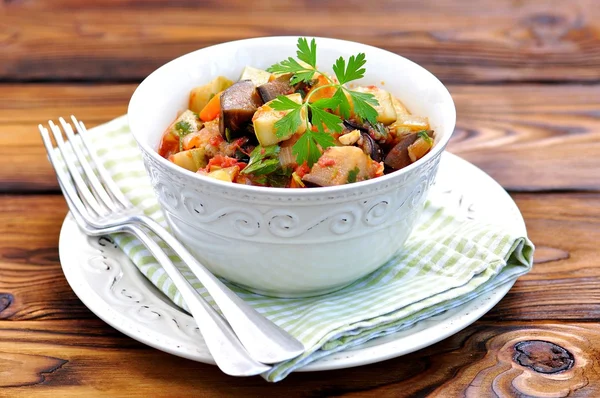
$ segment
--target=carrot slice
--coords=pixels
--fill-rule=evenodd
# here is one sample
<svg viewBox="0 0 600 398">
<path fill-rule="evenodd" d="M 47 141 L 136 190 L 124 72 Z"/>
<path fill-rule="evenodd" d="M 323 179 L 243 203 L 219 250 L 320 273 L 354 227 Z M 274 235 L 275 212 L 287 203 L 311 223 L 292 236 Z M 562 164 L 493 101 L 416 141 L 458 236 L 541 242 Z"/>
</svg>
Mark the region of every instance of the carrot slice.
<svg viewBox="0 0 600 398">
<path fill-rule="evenodd" d="M 200 119 L 204 121 L 204 122 L 211 121 L 215 119 L 219 116 L 220 110 L 221 109 L 220 100 L 221 92 L 219 92 L 211 98 L 211 99 L 205 106 L 202 110 L 199 115 Z"/>
</svg>

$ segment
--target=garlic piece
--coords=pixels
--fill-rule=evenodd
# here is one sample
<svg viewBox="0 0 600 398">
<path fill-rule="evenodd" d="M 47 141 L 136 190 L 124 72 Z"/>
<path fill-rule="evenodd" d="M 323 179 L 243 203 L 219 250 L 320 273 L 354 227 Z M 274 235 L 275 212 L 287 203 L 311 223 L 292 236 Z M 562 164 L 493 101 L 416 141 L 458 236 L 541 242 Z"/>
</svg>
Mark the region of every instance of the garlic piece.
<svg viewBox="0 0 600 398">
<path fill-rule="evenodd" d="M 339 140 L 342 145 L 351 145 L 357 142 L 360 137 L 360 131 L 356 129 L 352 131 L 339 137 Z"/>
</svg>

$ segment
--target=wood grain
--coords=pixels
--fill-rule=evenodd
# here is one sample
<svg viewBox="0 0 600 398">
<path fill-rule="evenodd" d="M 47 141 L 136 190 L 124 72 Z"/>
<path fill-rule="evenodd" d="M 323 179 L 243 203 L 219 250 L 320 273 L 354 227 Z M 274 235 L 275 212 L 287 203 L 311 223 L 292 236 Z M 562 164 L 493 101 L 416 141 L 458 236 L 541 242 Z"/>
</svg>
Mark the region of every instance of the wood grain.
<svg viewBox="0 0 600 398">
<path fill-rule="evenodd" d="M 94 337 L 95 345 L 87 345 L 81 335 L 89 329 L 80 324 L 79 333 L 62 336 L 62 332 L 49 333 L 39 330 L 30 322 L 14 322 L 13 329 L 28 329 L 32 340 L 22 342 L 14 339 L 16 333 L 0 323 L 0 363 L 16 354 L 27 357 L 27 365 L 50 357 L 63 366 L 45 367 L 46 375 L 36 383 L 29 379 L 27 387 L 3 388 L 4 392 L 12 397 L 99 396 L 158 397 L 216 396 L 231 397 L 262 396 L 287 396 L 291 397 L 336 396 L 420 397 L 428 395 L 434 397 L 475 396 L 568 396 L 595 396 L 600 393 L 597 382 L 600 354 L 600 327 L 594 323 L 579 323 L 567 324 L 552 322 L 532 325 L 528 322 L 478 322 L 459 333 L 430 347 L 399 358 L 357 368 L 311 373 L 294 373 L 280 383 L 269 385 L 259 377 L 235 378 L 221 374 L 217 367 L 186 360 L 137 344 L 127 347 L 103 346 L 100 342 L 120 341 L 111 335 Z M 517 343 L 546 342 L 562 347 L 575 359 L 571 368 L 554 373 L 535 371 L 547 361 L 544 349 L 514 350 Z M 0 372 L 0 382 L 16 384 Z M 519 357 L 524 351 L 530 362 Z M 25 374 L 35 376 L 37 370 L 32 370 Z"/>
<path fill-rule="evenodd" d="M 51 1 L 32 0 L 3 2 L 0 24 L 0 45 L 4 59 L 0 66 L 0 79 L 5 81 L 56 80 L 107 81 L 139 81 L 153 70 L 167 61 L 190 51 L 226 41 L 251 37 L 277 35 L 311 35 L 348 39 L 384 48 L 407 57 L 425 66 L 445 82 L 570 81 L 598 82 L 600 78 L 600 10 L 594 0 L 575 0 L 561 3 L 559 8 L 551 1 L 484 0 L 473 6 L 469 0 L 418 1 L 400 2 L 388 0 L 377 3 L 377 8 L 364 1 L 271 0 L 259 2 L 178 0 L 169 2 L 126 0 L 84 2 L 73 0 Z"/>
<path fill-rule="evenodd" d="M 457 127 L 448 150 L 470 161 L 488 173 L 507 189 L 513 191 L 580 190 L 600 190 L 600 173 L 592 172 L 600 169 L 600 107 L 600 85 L 583 86 L 577 85 L 546 86 L 542 85 L 504 86 L 483 86 L 453 85 L 449 87 L 457 108 Z M 48 162 L 36 127 L 38 123 L 74 114 L 90 127 L 124 114 L 135 85 L 56 85 L 0 85 L 0 191 L 34 192 L 57 191 L 57 183 Z"/>
<path fill-rule="evenodd" d="M 563 86 L 522 85 L 518 87 L 493 87 L 451 86 L 450 90 L 457 107 L 457 128 L 448 149 L 483 169 L 507 189 L 513 191 L 560 190 L 598 190 L 600 186 L 600 163 L 597 155 L 600 151 L 600 86 Z"/>
<path fill-rule="evenodd" d="M 524 320 L 561 319 L 579 320 L 582 315 L 587 319 L 600 320 L 600 271 L 598 267 L 598 246 L 596 242 L 600 239 L 600 231 L 597 226 L 600 221 L 600 203 L 598 194 L 518 194 L 513 196 L 525 219 L 529 237 L 536 246 L 543 249 L 535 251 L 534 266 L 531 272 L 520 279 L 498 306 L 485 316 L 489 319 L 507 320 L 514 319 Z"/>
<path fill-rule="evenodd" d="M 0 388 L 25 386 L 39 384 L 45 382 L 45 373 L 50 373 L 55 371 L 67 361 L 42 355 L 31 355 L 15 353 L 0 352 Z"/>
<path fill-rule="evenodd" d="M 60 117 L 68 118 L 72 113 L 91 127 L 102 123 L 126 113 L 128 102 L 136 86 L 132 85 L 80 85 L 0 85 L 0 180 L 0 192 L 43 192 L 47 191 L 58 192 L 58 185 L 51 167 L 46 158 L 46 153 L 41 140 L 37 125 L 42 122 L 47 128 L 47 120 L 56 120 Z"/>
</svg>

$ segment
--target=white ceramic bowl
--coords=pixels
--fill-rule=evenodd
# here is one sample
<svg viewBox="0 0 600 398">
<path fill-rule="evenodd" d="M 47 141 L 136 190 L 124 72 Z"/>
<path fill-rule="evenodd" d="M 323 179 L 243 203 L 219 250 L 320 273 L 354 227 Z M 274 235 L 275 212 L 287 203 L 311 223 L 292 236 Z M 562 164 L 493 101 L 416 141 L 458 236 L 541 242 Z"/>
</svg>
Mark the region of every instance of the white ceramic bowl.
<svg viewBox="0 0 600 398">
<path fill-rule="evenodd" d="M 163 131 L 187 105 L 189 91 L 221 74 L 237 81 L 245 65 L 265 68 L 290 56 L 295 56 L 297 37 L 269 37 L 230 42 L 198 50 L 171 61 L 148 76 L 135 91 L 130 102 L 128 112 L 130 127 L 140 147 L 154 188 L 174 233 L 212 272 L 235 283 L 264 294 L 288 297 L 317 295 L 338 289 L 375 270 L 395 255 L 402 247 L 420 215 L 428 191 L 435 178 L 440 157 L 454 129 L 455 109 L 450 94 L 440 81 L 422 67 L 398 55 L 363 44 L 317 37 L 318 65 L 328 72 L 336 58 L 365 52 L 367 61 L 365 78 L 357 83 L 381 85 L 402 100 L 412 113 L 429 117 L 431 126 L 436 132 L 436 145 L 423 159 L 401 170 L 379 178 L 342 186 L 305 189 L 266 188 L 227 183 L 192 173 L 165 160 L 156 151 Z"/>
</svg>

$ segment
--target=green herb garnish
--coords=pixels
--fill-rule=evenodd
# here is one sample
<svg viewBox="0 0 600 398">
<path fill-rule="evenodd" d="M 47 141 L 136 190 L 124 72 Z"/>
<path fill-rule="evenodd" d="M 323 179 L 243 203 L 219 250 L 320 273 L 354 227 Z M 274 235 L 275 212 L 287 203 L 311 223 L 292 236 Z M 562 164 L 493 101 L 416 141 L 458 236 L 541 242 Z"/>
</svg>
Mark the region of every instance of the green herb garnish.
<svg viewBox="0 0 600 398">
<path fill-rule="evenodd" d="M 175 124 L 175 129 L 177 133 L 179 136 L 179 151 L 183 151 L 183 143 L 182 138 L 186 135 L 190 133 L 192 127 L 190 123 L 184 120 L 181 120 Z"/>
<path fill-rule="evenodd" d="M 420 137 L 421 138 L 431 146 L 433 145 L 433 141 L 431 137 L 428 135 L 428 131 L 426 130 L 422 130 L 417 133 L 418 137 Z"/>
<path fill-rule="evenodd" d="M 190 133 L 192 127 L 190 123 L 182 120 L 176 123 L 175 128 L 180 135 L 182 135 L 182 136 L 187 134 Z"/>
<path fill-rule="evenodd" d="M 344 84 L 364 77 L 366 60 L 364 52 L 351 56 L 347 62 L 341 57 L 336 60 L 333 68 L 337 81 L 330 78 L 316 67 L 316 43 L 314 38 L 310 42 L 305 38 L 299 38 L 297 45 L 297 57 L 302 63 L 291 57 L 266 69 L 272 73 L 292 73 L 290 81 L 292 85 L 302 82 L 311 83 L 316 72 L 328 79 L 328 83 L 313 90 L 304 98 L 302 103 L 298 104 L 284 96 L 279 96 L 270 104 L 273 109 L 281 111 L 291 111 L 275 124 L 276 133 L 278 137 L 284 137 L 297 130 L 302 122 L 301 113 L 310 111 L 310 120 L 306 120 L 307 127 L 306 131 L 294 145 L 292 151 L 296 156 L 296 160 L 298 164 L 308 163 L 309 168 L 320 158 L 322 149 L 335 145 L 335 140 L 325 129 L 338 133 L 343 130 L 341 118 L 327 110 L 337 111 L 344 119 L 350 117 L 351 109 L 347 96 L 351 98 L 354 108 L 354 114 L 361 120 L 367 120 L 373 124 L 377 123 L 377 112 L 372 105 L 378 105 L 378 101 L 372 94 L 353 91 L 347 88 Z M 310 99 L 313 94 L 325 88 L 336 88 L 335 94 L 330 98 L 320 99 L 310 104 Z M 315 127 L 317 131 L 312 130 L 311 125 Z"/>
<path fill-rule="evenodd" d="M 240 172 L 244 174 L 265 175 L 274 172 L 281 167 L 278 156 L 281 148 L 277 145 L 275 145 L 264 147 L 257 145 L 251 153 L 248 165 Z"/>
<path fill-rule="evenodd" d="M 360 170 L 357 165 L 357 167 L 356 167 L 348 172 L 347 183 L 355 183 L 357 180 L 358 172 L 359 174 Z"/>
</svg>

